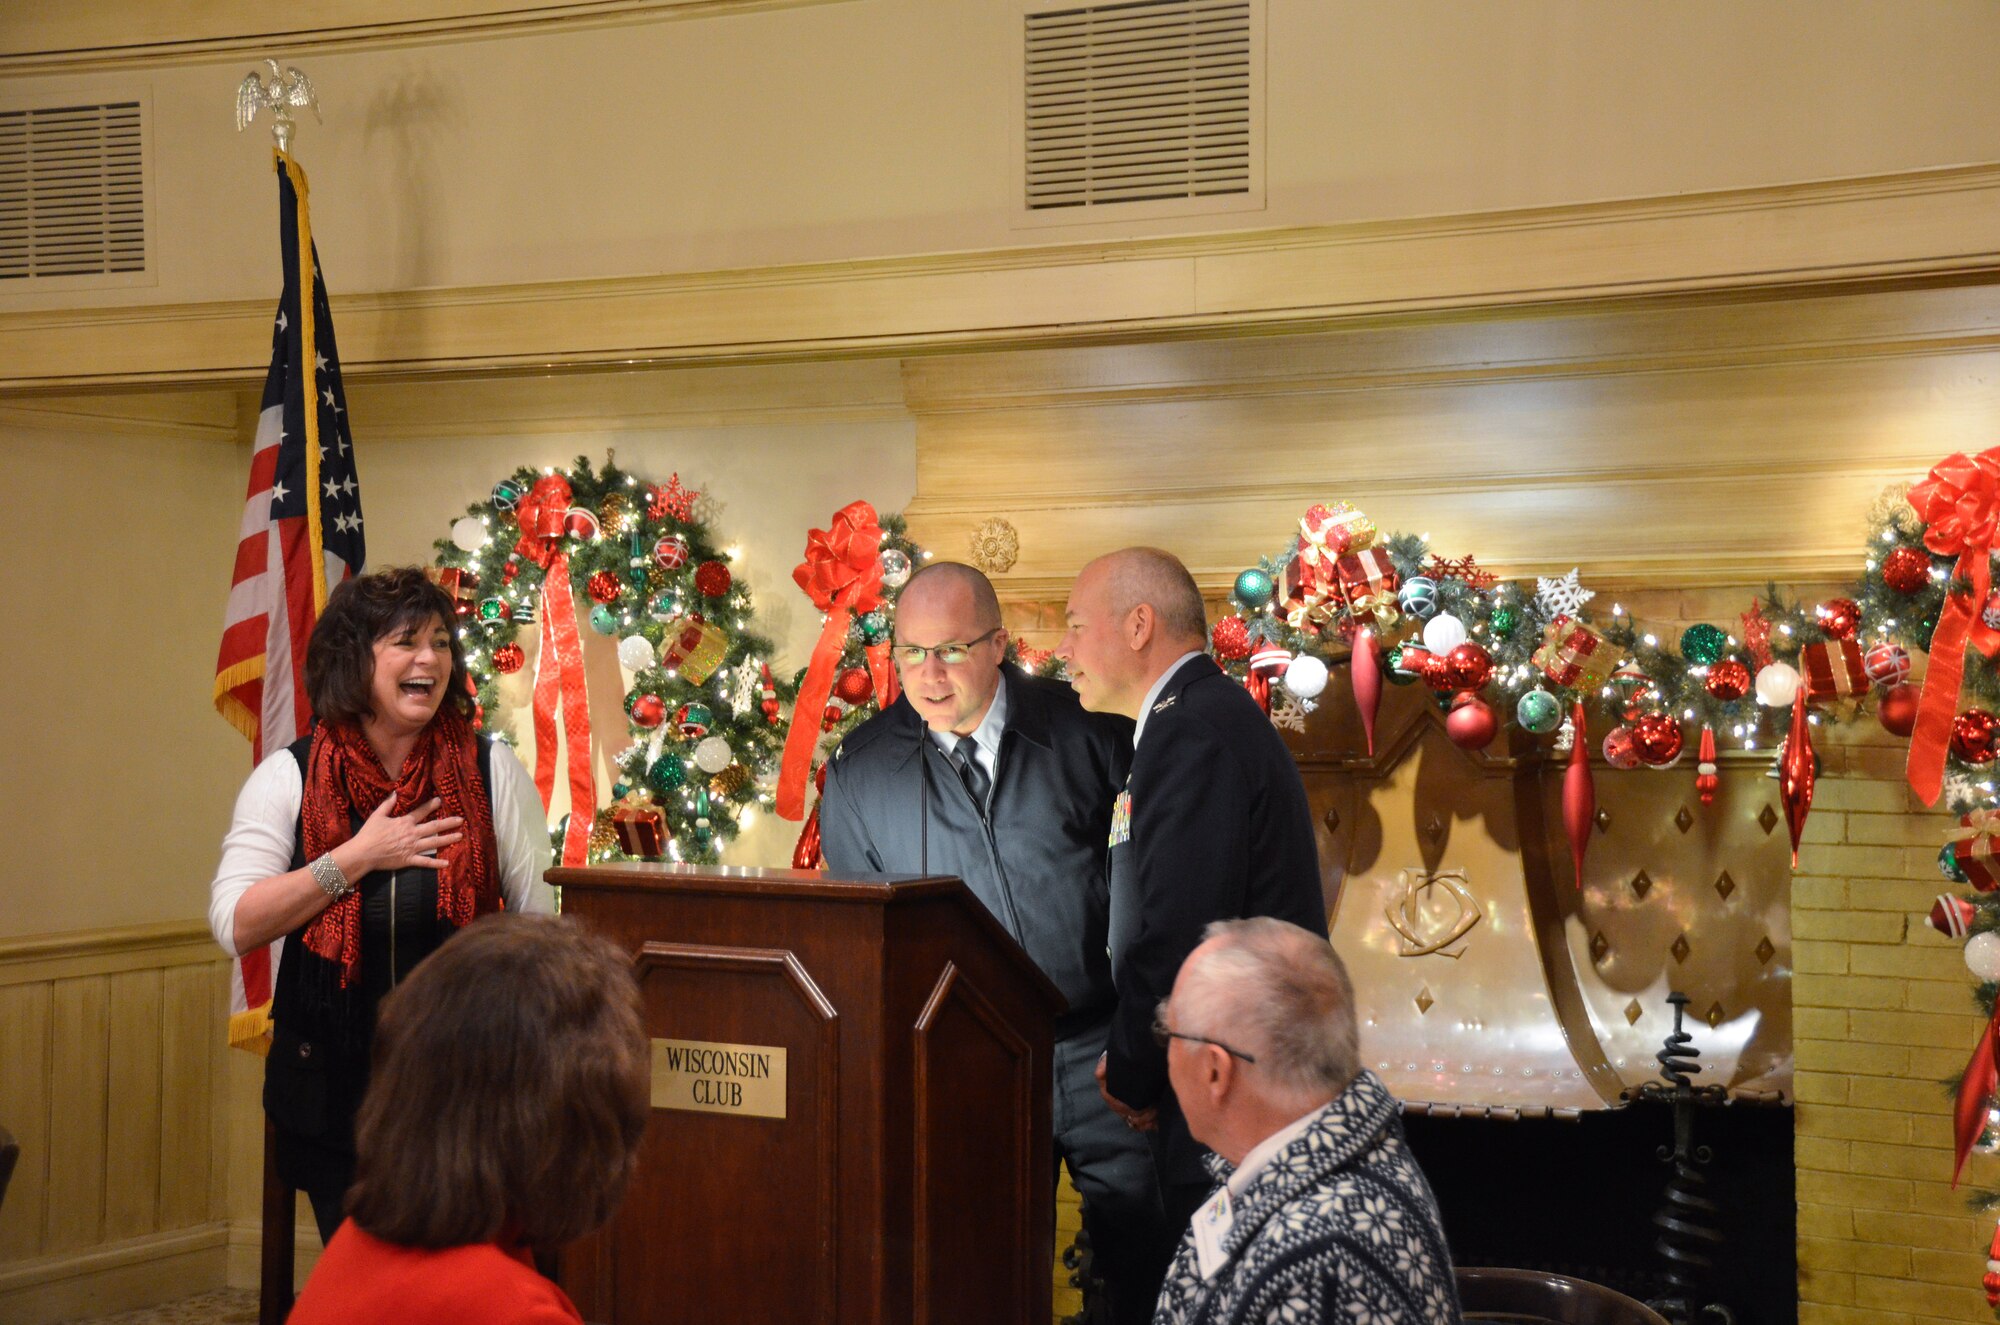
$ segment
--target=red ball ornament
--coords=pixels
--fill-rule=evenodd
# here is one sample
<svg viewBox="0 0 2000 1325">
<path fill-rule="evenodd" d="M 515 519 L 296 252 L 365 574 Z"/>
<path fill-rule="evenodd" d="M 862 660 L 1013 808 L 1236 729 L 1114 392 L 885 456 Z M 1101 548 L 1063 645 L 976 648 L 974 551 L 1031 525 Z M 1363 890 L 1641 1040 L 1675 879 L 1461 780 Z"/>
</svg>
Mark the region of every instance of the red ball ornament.
<svg viewBox="0 0 2000 1325">
<path fill-rule="evenodd" d="M 1449 653 L 1427 654 L 1422 661 L 1420 675 L 1425 685 L 1436 691 L 1448 691 L 1456 688 L 1456 671 Z"/>
<path fill-rule="evenodd" d="M 1739 660 L 1731 658 L 1721 660 L 1711 665 L 1704 681 L 1705 688 L 1712 697 L 1723 702 L 1730 702 L 1742 699 L 1749 693 L 1752 685 L 1752 677 L 1747 665 Z"/>
<path fill-rule="evenodd" d="M 619 597 L 623 587 L 618 577 L 611 572 L 601 570 L 591 574 L 587 582 L 587 590 L 590 597 L 596 602 L 607 605 L 616 601 Z"/>
<path fill-rule="evenodd" d="M 1864 670 L 1869 679 L 1877 684 L 1885 686 L 1897 686 L 1909 677 L 1911 669 L 1911 660 L 1908 651 L 1898 644 L 1883 642 L 1871 647 L 1864 656 Z"/>
<path fill-rule="evenodd" d="M 654 559 L 661 568 L 669 571 L 678 570 L 686 564 L 690 556 L 690 545 L 682 535 L 670 534 L 657 541 L 653 550 Z"/>
<path fill-rule="evenodd" d="M 509 642 L 494 649 L 492 657 L 495 668 L 502 674 L 512 674 L 519 671 L 525 665 L 525 653 L 518 644 Z"/>
<path fill-rule="evenodd" d="M 1606 734 L 1601 748 L 1606 763 L 1615 769 L 1627 770 L 1635 767 L 1641 762 L 1633 731 L 1630 727 L 1621 725 L 1613 728 Z"/>
<path fill-rule="evenodd" d="M 822 731 L 829 731 L 845 718 L 848 711 L 847 706 L 836 698 L 824 708 L 822 718 Z"/>
<path fill-rule="evenodd" d="M 664 701 L 660 696 L 652 694 L 642 694 L 633 701 L 630 715 L 634 724 L 642 728 L 649 729 L 657 727 L 664 719 L 666 711 Z"/>
<path fill-rule="evenodd" d="M 564 512 L 563 524 L 564 534 L 582 540 L 592 540 L 599 536 L 601 527 L 597 515 L 582 507 L 572 507 Z"/>
<path fill-rule="evenodd" d="M 518 554 L 511 554 L 503 566 L 502 571 L 502 580 L 504 585 L 511 585 L 520 573 L 521 565 L 521 560 Z"/>
<path fill-rule="evenodd" d="M 834 694 L 843 701 L 853 706 L 867 702 L 874 694 L 874 684 L 870 674 L 865 668 L 856 667 L 846 669 L 839 674 L 834 685 Z"/>
<path fill-rule="evenodd" d="M 1860 624 L 1861 615 L 1859 605 L 1851 598 L 1832 598 L 1821 604 L 1816 610 L 1817 622 L 1827 634 L 1835 639 L 1846 640 L 1854 638 Z"/>
<path fill-rule="evenodd" d="M 1466 642 L 1455 647 L 1448 655 L 1454 688 L 1463 691 L 1477 691 L 1491 679 L 1494 664 L 1490 654 L 1481 644 Z"/>
<path fill-rule="evenodd" d="M 1635 750 L 1641 760 L 1651 766 L 1662 767 L 1670 764 L 1680 756 L 1684 747 L 1684 735 L 1679 721 L 1665 714 L 1654 713 L 1641 716 L 1631 724 L 1631 728 Z"/>
<path fill-rule="evenodd" d="M 1950 741 L 1952 753 L 1964 762 L 1981 765 L 1991 762 L 2000 751 L 2000 720 L 1986 710 L 1974 708 L 1961 713 L 1954 719 Z"/>
<path fill-rule="evenodd" d="M 694 576 L 694 583 L 698 592 L 706 597 L 721 597 L 728 592 L 732 582 L 731 573 L 726 565 L 718 561 L 706 561 L 698 567 Z"/>
<path fill-rule="evenodd" d="M 1491 707 L 1471 693 L 1465 693 L 1458 696 L 1444 723 L 1448 736 L 1458 747 L 1469 750 L 1479 750 L 1491 743 L 1498 731 L 1498 721 Z"/>
<path fill-rule="evenodd" d="M 1223 618 L 1216 623 L 1212 636 L 1213 650 L 1216 657 L 1231 661 L 1247 658 L 1251 648 L 1247 622 L 1240 616 L 1231 615 Z"/>
<path fill-rule="evenodd" d="M 1882 564 L 1884 582 L 1895 592 L 1907 595 L 1917 593 L 1930 584 L 1930 559 L 1924 554 L 1911 547 L 1898 547 L 1887 554 Z"/>
<path fill-rule="evenodd" d="M 1896 736 L 1907 738 L 1912 735 L 1916 722 L 1921 691 L 1918 686 L 1906 683 L 1894 686 L 1883 694 L 1878 711 L 1878 719 L 1885 730 Z"/>
<path fill-rule="evenodd" d="M 1934 930 L 1948 937 L 1962 939 L 1966 937 L 1970 925 L 1976 917 L 1976 909 L 1972 902 L 1950 894 L 1941 894 L 1936 897 L 1927 921 Z"/>
</svg>

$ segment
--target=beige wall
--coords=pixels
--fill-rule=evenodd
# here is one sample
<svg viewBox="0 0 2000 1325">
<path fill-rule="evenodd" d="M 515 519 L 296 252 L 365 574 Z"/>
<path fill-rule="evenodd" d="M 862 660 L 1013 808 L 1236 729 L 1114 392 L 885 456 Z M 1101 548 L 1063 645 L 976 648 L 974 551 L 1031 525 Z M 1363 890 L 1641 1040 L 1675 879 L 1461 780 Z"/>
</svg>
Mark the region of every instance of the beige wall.
<svg viewBox="0 0 2000 1325">
<path fill-rule="evenodd" d="M 2000 47 L 2000 11 L 1978 0 L 1927 0 L 1919 9 L 1854 0 L 1826 4 L 1632 3 L 1269 0 L 1267 209 L 1164 221 L 1016 228 L 1020 0 L 856 0 L 850 2 L 423 44 L 310 49 L 295 57 L 320 86 L 327 124 L 304 123 L 297 149 L 314 182 L 314 219 L 336 294 L 739 267 L 1468 212 L 1859 175 L 2000 159 L 2000 91 L 1988 75 Z M 246 55 L 141 62 L 109 73 L 0 75 L 0 106 L 39 105 L 102 95 L 146 95 L 152 104 L 157 286 L 76 294 L 0 293 L 0 309 L 267 297 L 277 273 L 270 242 L 275 198 L 263 128 L 237 136 L 228 107 Z M 32 47 L 34 15 L 11 9 L 9 48 Z"/>
<path fill-rule="evenodd" d="M 12 581 L 7 679 L 0 705 L 0 828 L 11 844 L 0 860 L 0 937 L 200 917 L 235 787 L 249 770 L 247 746 L 209 704 L 214 664 L 247 466 L 247 449 L 211 438 L 111 433 L 87 422 L 66 431 L 0 421 L 0 488 L 9 494 L 10 516 L 0 523 L 0 561 Z"/>
</svg>

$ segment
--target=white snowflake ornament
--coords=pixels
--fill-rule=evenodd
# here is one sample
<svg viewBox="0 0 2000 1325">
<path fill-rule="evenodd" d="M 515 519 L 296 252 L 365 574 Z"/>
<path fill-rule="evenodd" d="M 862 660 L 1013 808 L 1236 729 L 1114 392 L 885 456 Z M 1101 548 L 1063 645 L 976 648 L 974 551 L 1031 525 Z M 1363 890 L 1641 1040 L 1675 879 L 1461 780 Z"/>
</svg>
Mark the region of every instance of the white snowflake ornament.
<svg viewBox="0 0 2000 1325">
<path fill-rule="evenodd" d="M 1280 729 L 1303 733 L 1305 726 L 1305 717 L 1311 706 L 1308 702 L 1287 694 L 1274 702 L 1271 713 L 1271 720 L 1274 726 Z"/>
<path fill-rule="evenodd" d="M 1595 593 L 1580 587 L 1578 569 L 1574 568 L 1562 577 L 1537 577 L 1536 606 L 1546 620 L 1559 615 L 1576 616 L 1586 602 L 1595 597 Z"/>
</svg>

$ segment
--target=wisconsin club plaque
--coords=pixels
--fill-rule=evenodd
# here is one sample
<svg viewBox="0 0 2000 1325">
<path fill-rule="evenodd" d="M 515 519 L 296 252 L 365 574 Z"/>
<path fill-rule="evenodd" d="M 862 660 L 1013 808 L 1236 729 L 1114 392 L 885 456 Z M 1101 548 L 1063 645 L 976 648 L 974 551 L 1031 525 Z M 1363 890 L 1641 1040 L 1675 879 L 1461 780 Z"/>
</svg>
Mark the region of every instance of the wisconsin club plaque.
<svg viewBox="0 0 2000 1325">
<path fill-rule="evenodd" d="M 653 1108 L 722 1113 L 781 1119 L 786 1117 L 786 1048 L 780 1047 L 654 1038 L 651 1042 L 651 1103 Z"/>
</svg>

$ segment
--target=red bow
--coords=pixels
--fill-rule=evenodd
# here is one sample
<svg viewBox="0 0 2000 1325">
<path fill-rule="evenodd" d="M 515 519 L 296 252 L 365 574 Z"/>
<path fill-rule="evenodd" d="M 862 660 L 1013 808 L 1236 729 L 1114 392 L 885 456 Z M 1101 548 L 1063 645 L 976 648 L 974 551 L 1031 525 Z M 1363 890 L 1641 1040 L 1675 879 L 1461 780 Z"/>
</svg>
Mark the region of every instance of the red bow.
<svg viewBox="0 0 2000 1325">
<path fill-rule="evenodd" d="M 1907 768 L 1910 785 L 1929 805 L 1940 795 L 1953 715 L 1956 711 L 1968 643 L 1990 657 L 2000 649 L 2000 633 L 1984 625 L 1981 616 L 1992 587 L 1990 556 L 2000 518 L 2000 447 L 1971 458 L 1957 452 L 1936 465 L 1926 479 L 1912 487 L 1908 499 L 1926 526 L 1924 542 L 1937 556 L 1958 556 L 1954 582 L 1961 576 L 1970 583 L 1970 592 L 1949 592 L 1929 647 L 1930 663 L 1922 690 Z"/>
<path fill-rule="evenodd" d="M 546 475 L 536 481 L 529 493 L 518 503 L 517 516 L 522 533 L 514 551 L 546 569 L 556 555 L 558 543 L 564 534 L 565 517 L 573 497 L 571 486 L 563 475 Z"/>
<path fill-rule="evenodd" d="M 854 613 L 870 612 L 882 605 L 880 552 L 883 535 L 875 509 L 865 501 L 856 501 L 837 511 L 827 530 L 810 530 L 803 562 L 794 569 L 794 579 L 827 617 L 799 690 L 778 778 L 775 809 L 779 816 L 794 821 L 803 818 L 806 784 L 823 714 Z M 885 707 L 896 699 L 895 676 L 886 644 L 869 645 L 866 651 L 880 702 Z"/>
<path fill-rule="evenodd" d="M 794 579 L 823 613 L 843 608 L 856 612 L 869 612 L 880 606 L 881 569 L 880 560 L 882 533 L 875 509 L 865 501 L 856 501 L 836 512 L 827 530 L 810 530 L 803 562 L 793 570 Z"/>
</svg>

